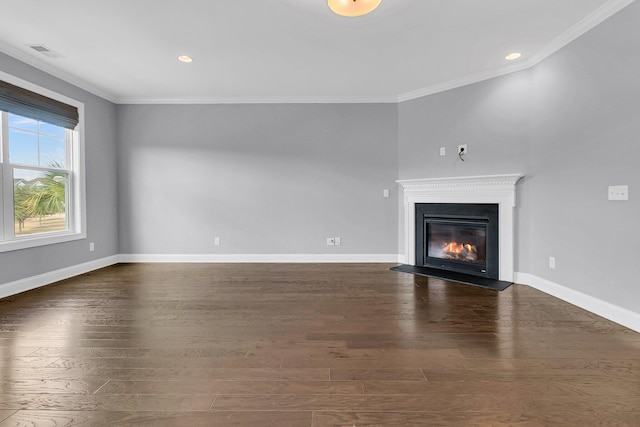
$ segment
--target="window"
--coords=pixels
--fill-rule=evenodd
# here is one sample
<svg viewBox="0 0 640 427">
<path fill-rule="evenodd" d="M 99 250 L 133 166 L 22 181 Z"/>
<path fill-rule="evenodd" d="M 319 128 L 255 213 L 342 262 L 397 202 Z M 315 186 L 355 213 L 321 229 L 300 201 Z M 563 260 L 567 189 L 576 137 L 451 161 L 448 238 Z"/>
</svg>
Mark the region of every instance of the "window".
<svg viewBox="0 0 640 427">
<path fill-rule="evenodd" d="M 84 207 L 84 185 L 81 131 L 82 127 L 83 104 L 0 72 L 0 202 L 2 213 L 0 220 L 0 252 L 68 241 L 86 237 Z"/>
</svg>

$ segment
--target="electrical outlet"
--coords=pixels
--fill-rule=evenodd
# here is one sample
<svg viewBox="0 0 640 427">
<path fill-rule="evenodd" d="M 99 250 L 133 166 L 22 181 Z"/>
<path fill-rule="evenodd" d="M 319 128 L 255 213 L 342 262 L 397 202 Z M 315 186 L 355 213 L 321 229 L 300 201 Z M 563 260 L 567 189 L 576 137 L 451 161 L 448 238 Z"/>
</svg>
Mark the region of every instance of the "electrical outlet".
<svg viewBox="0 0 640 427">
<path fill-rule="evenodd" d="M 339 237 L 335 237 L 334 240 L 336 246 L 340 246 L 341 244 L 341 238 Z"/>
<path fill-rule="evenodd" d="M 468 153 L 468 148 L 467 144 L 462 144 L 458 145 L 458 154 L 460 155 L 464 155 Z"/>
<path fill-rule="evenodd" d="M 215 237 L 214 240 L 214 244 L 215 246 L 219 246 L 220 244 L 220 237 Z"/>
<path fill-rule="evenodd" d="M 335 244 L 335 238 L 327 238 L 327 246 L 335 246 L 336 242 Z"/>
<path fill-rule="evenodd" d="M 446 148 L 444 147 L 440 147 L 439 152 L 440 152 L 440 156 L 445 156 L 446 154 Z"/>
<path fill-rule="evenodd" d="M 555 257 L 549 257 L 549 268 L 554 269 L 556 268 L 556 261 Z"/>
<path fill-rule="evenodd" d="M 89 251 L 91 252 L 95 251 L 95 244 L 94 242 L 90 242 L 89 245 Z"/>
<path fill-rule="evenodd" d="M 390 196 L 390 192 L 389 189 L 383 189 L 383 197 L 388 198 Z"/>
</svg>

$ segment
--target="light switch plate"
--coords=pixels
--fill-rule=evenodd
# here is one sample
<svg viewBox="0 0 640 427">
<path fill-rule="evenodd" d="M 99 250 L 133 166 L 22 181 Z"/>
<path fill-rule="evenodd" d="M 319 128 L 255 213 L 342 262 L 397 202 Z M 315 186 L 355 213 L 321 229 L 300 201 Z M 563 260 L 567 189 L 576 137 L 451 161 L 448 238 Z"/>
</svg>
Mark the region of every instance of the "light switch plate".
<svg viewBox="0 0 640 427">
<path fill-rule="evenodd" d="M 609 186 L 608 189 L 608 200 L 628 200 L 628 185 L 621 185 L 617 186 Z"/>
</svg>

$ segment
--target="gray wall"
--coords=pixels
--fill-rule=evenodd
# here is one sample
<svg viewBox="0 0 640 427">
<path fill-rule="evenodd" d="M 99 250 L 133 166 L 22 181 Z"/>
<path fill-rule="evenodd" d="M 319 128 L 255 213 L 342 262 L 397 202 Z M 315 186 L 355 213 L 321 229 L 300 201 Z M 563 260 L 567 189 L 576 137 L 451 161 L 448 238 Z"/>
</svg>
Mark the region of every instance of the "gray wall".
<svg viewBox="0 0 640 427">
<path fill-rule="evenodd" d="M 640 217 L 640 199 L 633 195 L 640 186 L 640 174 L 635 162 L 640 156 L 640 146 L 637 142 L 640 131 L 640 39 L 636 28 L 640 18 L 640 4 L 634 3 L 621 12 L 531 69 L 450 91 L 403 103 L 399 107 L 399 174 L 402 179 L 521 172 L 528 177 L 519 184 L 516 242 L 517 251 L 516 270 L 540 277 L 636 312 L 640 312 L 640 290 L 633 267 L 640 253 L 634 242 L 640 241 L 640 228 L 633 223 Z M 607 185 L 630 184 L 630 202 L 607 201 Z M 469 143 L 469 153 L 464 164 L 451 155 L 458 143 Z M 556 257 L 556 270 L 548 268 L 549 256 Z M 438 157 L 439 146 L 447 146 L 447 157 Z"/>
<path fill-rule="evenodd" d="M 640 20 L 640 4 L 634 3 L 532 69 L 396 105 L 114 105 L 0 53 L 1 70 L 86 103 L 86 141 L 88 240 L 0 254 L 0 284 L 118 253 L 186 254 L 393 253 L 404 246 L 398 239 L 398 196 L 394 179 L 512 173 L 522 172 L 527 176 L 518 186 L 516 270 L 546 279 L 640 313 L 640 293 L 632 267 L 637 261 L 640 230 L 633 222 L 640 216 L 640 199 L 634 196 L 640 182 L 635 162 L 640 155 L 637 139 L 640 134 L 640 42 L 635 25 Z M 630 184 L 630 202 L 606 201 L 607 185 Z M 454 156 L 457 144 L 470 145 L 464 164 Z M 342 236 L 342 247 L 326 247 L 325 238 L 331 236 Z M 557 269 L 548 268 L 548 256 L 556 257 Z M 96 252 L 89 254 L 87 241 L 96 241 Z M 381 197 L 384 187 L 393 190 L 390 199 Z M 448 149 L 445 158 L 437 154 L 441 145 Z M 213 246 L 214 236 L 222 237 L 222 246 Z"/>
<path fill-rule="evenodd" d="M 519 173 L 530 175 L 529 162 L 531 71 L 527 70 L 516 73 L 399 104 L 399 179 L 410 179 Z M 527 178 L 519 183 L 519 197 L 516 218 L 521 227 L 516 237 L 516 251 L 515 262 L 517 271 L 527 271 L 527 240 L 522 238 L 528 224 L 522 221 L 527 215 Z M 468 154 L 464 156 L 465 161 L 461 161 L 457 155 L 457 144 L 468 144 Z M 404 254 L 404 242 L 401 234 L 398 252 Z M 404 234 L 404 217 L 400 215 L 400 231 Z M 439 156 L 439 147 L 445 147 L 447 154 L 443 157 Z"/>
<path fill-rule="evenodd" d="M 397 177 L 397 106 L 390 104 L 355 104 L 333 105 L 324 104 L 280 105 L 118 105 L 120 201 L 120 252 L 137 254 L 395 254 L 397 246 L 397 207 L 394 181 Z M 326 237 L 341 236 L 342 247 L 326 247 Z M 393 197 L 383 198 L 383 188 L 391 189 Z M 215 236 L 221 237 L 221 246 L 214 246 Z"/>
<path fill-rule="evenodd" d="M 77 100 L 85 104 L 85 153 L 87 208 L 87 229 L 88 239 L 22 250 L 0 253 L 0 284 L 6 283 L 117 254 L 118 249 L 117 234 L 117 182 L 114 172 L 116 168 L 116 112 L 113 104 L 1 53 L 0 54 L 0 70 L 19 78 Z M 95 252 L 89 252 L 89 241 L 95 242 Z"/>
<path fill-rule="evenodd" d="M 635 2 L 533 69 L 532 130 L 531 152 L 533 176 L 531 183 L 531 207 L 530 272 L 534 274 L 640 313 L 640 288 L 635 270 L 640 254 L 640 229 L 636 222 L 640 217 L 640 170 L 637 163 L 640 155 L 640 38 L 637 31 L 640 18 L 640 3 Z M 607 186 L 629 184 L 631 199 L 627 202 L 607 201 Z M 548 256 L 556 256 L 557 267 L 554 271 L 548 268 Z"/>
</svg>

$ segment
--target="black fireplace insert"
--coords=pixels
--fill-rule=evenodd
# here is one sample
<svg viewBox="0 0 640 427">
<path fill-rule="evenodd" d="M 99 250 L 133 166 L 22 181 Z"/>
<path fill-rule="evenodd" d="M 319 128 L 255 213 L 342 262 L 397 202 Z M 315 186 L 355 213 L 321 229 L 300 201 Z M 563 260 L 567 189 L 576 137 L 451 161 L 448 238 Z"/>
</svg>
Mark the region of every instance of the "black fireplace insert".
<svg viewBox="0 0 640 427">
<path fill-rule="evenodd" d="M 434 268 L 448 271 L 468 274 L 498 280 L 499 276 L 499 251 L 498 204 L 421 203 L 416 205 L 416 266 Z"/>
</svg>

